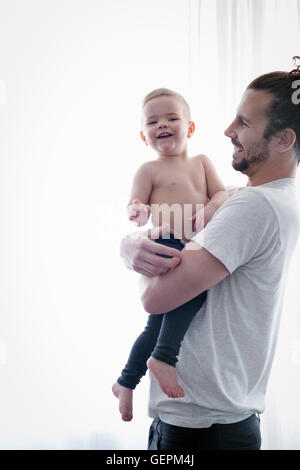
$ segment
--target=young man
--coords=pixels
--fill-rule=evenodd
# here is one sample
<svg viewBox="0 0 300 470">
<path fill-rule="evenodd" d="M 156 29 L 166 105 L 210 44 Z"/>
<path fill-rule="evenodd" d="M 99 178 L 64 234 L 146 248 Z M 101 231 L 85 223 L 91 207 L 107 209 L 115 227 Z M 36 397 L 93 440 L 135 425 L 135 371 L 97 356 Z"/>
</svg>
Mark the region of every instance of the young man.
<svg viewBox="0 0 300 470">
<path fill-rule="evenodd" d="M 300 78 L 300 73 L 273 72 L 262 76 L 251 82 L 243 95 L 234 120 L 225 132 L 234 146 L 232 167 L 248 176 L 248 185 L 230 197 L 216 213 L 204 230 L 204 237 L 197 234 L 178 255 L 166 247 L 159 253 L 174 256 L 173 260 L 156 257 L 156 244 L 144 235 L 137 239 L 127 237 L 122 241 L 121 252 L 127 266 L 144 275 L 141 279 L 142 299 L 145 310 L 153 314 L 168 312 L 209 288 L 206 301 L 197 314 L 183 341 L 177 365 L 177 376 L 185 391 L 185 398 L 167 400 L 151 377 L 149 415 L 154 418 L 149 435 L 149 449 L 260 449 L 261 438 L 258 414 L 264 411 L 264 398 L 276 346 L 286 276 L 290 259 L 298 237 L 300 224 L 297 209 L 294 178 L 300 158 L 300 107 L 292 101 L 294 81 Z M 165 293 L 172 292 L 172 297 Z"/>
</svg>

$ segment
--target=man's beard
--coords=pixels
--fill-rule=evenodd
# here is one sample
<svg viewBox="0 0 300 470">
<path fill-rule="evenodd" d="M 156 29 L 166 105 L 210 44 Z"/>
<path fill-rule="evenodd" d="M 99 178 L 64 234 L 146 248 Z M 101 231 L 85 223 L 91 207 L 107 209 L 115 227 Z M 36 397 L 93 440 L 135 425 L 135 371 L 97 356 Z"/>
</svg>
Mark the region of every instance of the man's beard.
<svg viewBox="0 0 300 470">
<path fill-rule="evenodd" d="M 248 174 L 247 173 L 248 170 L 259 166 L 268 159 L 269 156 L 268 145 L 269 144 L 265 143 L 261 146 L 256 146 L 256 148 L 250 148 L 248 151 L 248 159 L 244 158 L 238 162 L 234 160 L 232 163 L 233 168 L 237 171 Z"/>
</svg>

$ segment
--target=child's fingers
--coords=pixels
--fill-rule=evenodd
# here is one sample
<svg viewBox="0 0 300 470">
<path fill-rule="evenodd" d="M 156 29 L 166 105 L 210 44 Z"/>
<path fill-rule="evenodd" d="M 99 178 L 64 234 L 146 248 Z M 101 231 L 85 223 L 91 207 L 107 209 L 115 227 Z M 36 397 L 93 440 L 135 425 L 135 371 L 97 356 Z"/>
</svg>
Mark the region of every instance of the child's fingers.
<svg viewBox="0 0 300 470">
<path fill-rule="evenodd" d="M 140 213 L 141 211 L 139 209 L 135 208 L 131 207 L 133 208 L 129 208 L 128 210 L 128 214 L 129 216 L 133 216 L 135 217 L 141 214 Z"/>
<path fill-rule="evenodd" d="M 147 209 L 145 205 L 143 204 L 132 204 L 128 209 L 128 211 L 133 213 L 136 212 L 147 211 Z"/>
</svg>

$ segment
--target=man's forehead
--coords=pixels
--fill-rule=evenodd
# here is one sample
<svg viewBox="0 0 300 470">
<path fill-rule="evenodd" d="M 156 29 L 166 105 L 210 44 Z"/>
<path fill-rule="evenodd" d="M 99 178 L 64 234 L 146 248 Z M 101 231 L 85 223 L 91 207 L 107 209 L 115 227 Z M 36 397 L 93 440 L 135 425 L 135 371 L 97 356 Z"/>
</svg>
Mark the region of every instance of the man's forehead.
<svg viewBox="0 0 300 470">
<path fill-rule="evenodd" d="M 273 98 L 271 94 L 262 90 L 247 89 L 243 94 L 239 105 L 237 111 L 237 115 L 243 116 L 250 121 L 256 121 L 263 118 L 265 119 L 267 117 L 266 112 Z"/>
</svg>

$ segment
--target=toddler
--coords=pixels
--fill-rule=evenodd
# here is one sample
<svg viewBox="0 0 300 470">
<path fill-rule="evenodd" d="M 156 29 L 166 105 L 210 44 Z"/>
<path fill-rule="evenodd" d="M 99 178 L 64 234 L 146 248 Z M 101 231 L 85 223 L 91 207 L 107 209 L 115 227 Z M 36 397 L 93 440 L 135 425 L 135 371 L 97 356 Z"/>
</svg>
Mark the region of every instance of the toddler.
<svg viewBox="0 0 300 470">
<path fill-rule="evenodd" d="M 195 124 L 191 119 L 189 106 L 181 95 L 171 90 L 161 88 L 153 91 L 146 96 L 143 102 L 141 137 L 145 144 L 150 146 L 156 151 L 158 158 L 141 165 L 135 175 L 128 206 L 128 218 L 140 226 L 145 225 L 150 215 L 154 228 L 168 222 L 171 231 L 154 241 L 182 250 L 194 235 L 206 225 L 220 206 L 228 198 L 228 194 L 209 159 L 204 155 L 188 157 L 187 144 L 195 129 Z M 156 378 L 161 388 L 169 397 L 180 398 L 184 396 L 184 391 L 178 382 L 175 368 L 182 340 L 192 320 L 201 307 L 206 297 L 206 291 L 177 308 L 165 314 L 150 314 L 145 329 L 134 343 L 126 365 L 117 381 L 113 386 L 113 392 L 119 400 L 119 406 L 123 421 L 132 420 L 132 392 L 148 368 Z M 165 295 L 173 295 L 170 291 Z"/>
</svg>

